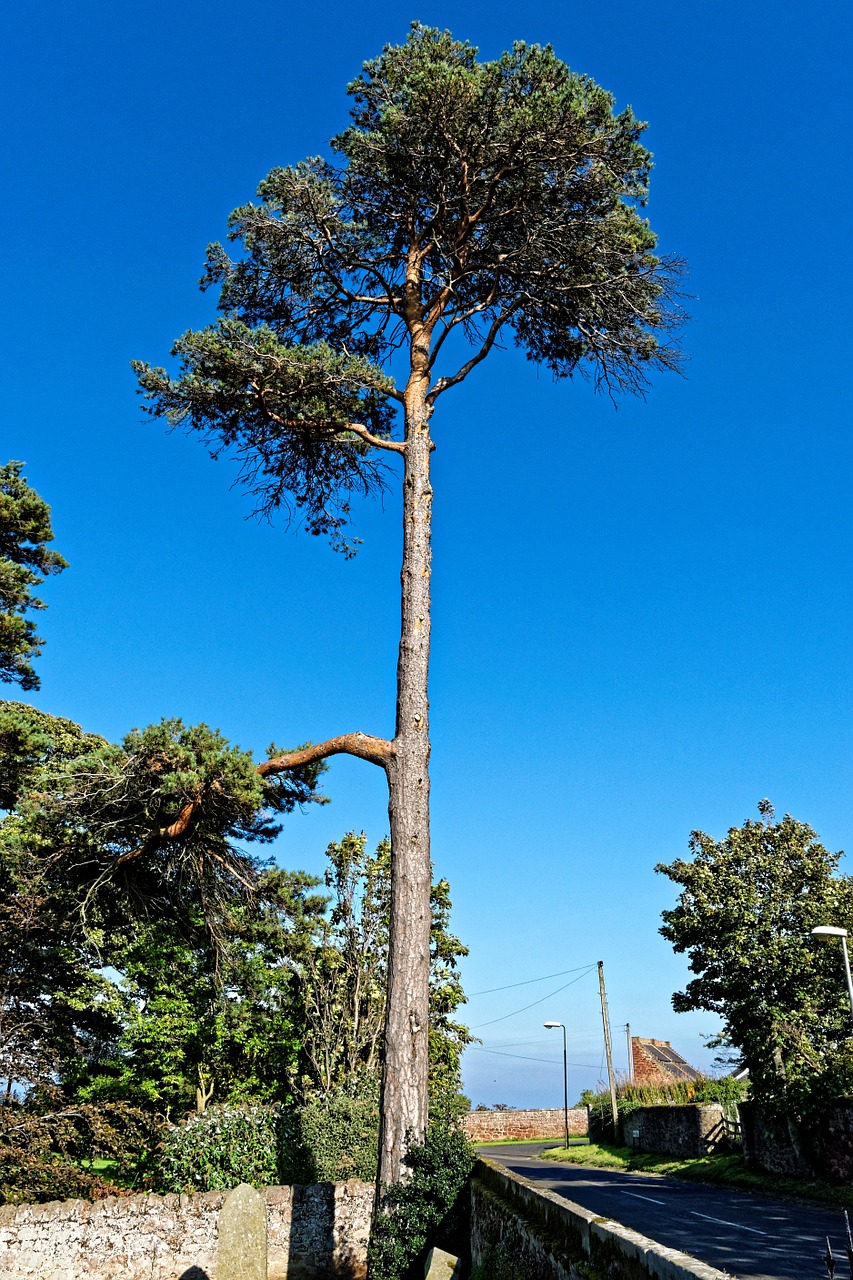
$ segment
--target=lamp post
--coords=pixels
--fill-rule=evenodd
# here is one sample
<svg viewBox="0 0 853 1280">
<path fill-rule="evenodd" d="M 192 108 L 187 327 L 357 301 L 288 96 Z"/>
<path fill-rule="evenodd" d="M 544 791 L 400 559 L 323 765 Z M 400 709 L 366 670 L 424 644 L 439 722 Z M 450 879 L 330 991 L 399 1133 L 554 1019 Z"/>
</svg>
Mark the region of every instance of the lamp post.
<svg viewBox="0 0 853 1280">
<path fill-rule="evenodd" d="M 568 1101 L 567 1072 L 567 1042 L 566 1029 L 565 1025 L 559 1022 L 552 1021 L 544 1023 L 544 1027 L 549 1029 L 554 1028 L 561 1027 L 563 1031 L 564 1051 L 563 1059 L 564 1071 L 564 1114 L 565 1136 L 565 1146 L 567 1151 L 569 1147 Z"/>
<path fill-rule="evenodd" d="M 839 937 L 841 941 L 848 992 L 851 1006 L 851 1012 L 853 1015 L 853 977 L 851 977 L 851 971 L 847 945 L 848 931 L 844 928 L 834 926 L 824 925 L 815 927 L 811 931 L 812 936 L 831 937 Z"/>
</svg>

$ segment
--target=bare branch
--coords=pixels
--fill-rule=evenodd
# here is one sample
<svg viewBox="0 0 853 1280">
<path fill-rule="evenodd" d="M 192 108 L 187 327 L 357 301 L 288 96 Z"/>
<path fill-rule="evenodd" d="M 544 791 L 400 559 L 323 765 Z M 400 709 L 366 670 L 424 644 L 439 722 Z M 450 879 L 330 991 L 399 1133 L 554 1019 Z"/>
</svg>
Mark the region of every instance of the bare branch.
<svg viewBox="0 0 853 1280">
<path fill-rule="evenodd" d="M 503 325 L 517 308 L 518 304 L 514 303 L 495 317 L 479 350 L 452 376 L 440 378 L 426 398 L 429 403 L 434 403 L 438 396 L 451 387 L 462 382 L 474 368 L 487 357 Z"/>
<path fill-rule="evenodd" d="M 257 766 L 257 772 L 263 777 L 322 760 L 337 754 L 349 754 L 385 768 L 395 755 L 394 742 L 357 732 L 337 736 L 321 743 L 315 744 L 262 763 Z"/>
<path fill-rule="evenodd" d="M 400 453 L 405 453 L 405 445 L 401 442 L 387 439 L 375 435 L 362 425 L 354 423 L 348 423 L 343 429 L 356 435 L 375 448 Z"/>
</svg>

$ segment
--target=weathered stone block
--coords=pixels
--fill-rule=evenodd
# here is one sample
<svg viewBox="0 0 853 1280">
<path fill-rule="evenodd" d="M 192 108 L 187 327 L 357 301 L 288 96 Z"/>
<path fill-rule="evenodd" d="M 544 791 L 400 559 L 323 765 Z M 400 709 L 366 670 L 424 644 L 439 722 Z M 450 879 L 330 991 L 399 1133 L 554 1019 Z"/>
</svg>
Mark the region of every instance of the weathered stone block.
<svg viewBox="0 0 853 1280">
<path fill-rule="evenodd" d="M 267 1280 L 267 1211 L 265 1201 L 258 1191 L 244 1182 L 227 1194 L 219 1217 L 217 1259 L 217 1280 Z"/>
</svg>

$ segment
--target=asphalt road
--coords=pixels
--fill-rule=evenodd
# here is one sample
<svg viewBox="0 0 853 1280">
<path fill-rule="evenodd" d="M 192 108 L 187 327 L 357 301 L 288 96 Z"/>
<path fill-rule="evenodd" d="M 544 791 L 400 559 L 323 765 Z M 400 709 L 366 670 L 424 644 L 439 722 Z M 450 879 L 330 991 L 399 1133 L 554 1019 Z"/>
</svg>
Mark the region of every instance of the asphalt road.
<svg viewBox="0 0 853 1280">
<path fill-rule="evenodd" d="M 654 1175 L 599 1170 L 536 1159 L 551 1143 L 482 1147 L 482 1154 L 497 1161 L 518 1174 L 600 1215 L 613 1219 L 665 1245 L 676 1248 L 742 1280 L 826 1280 L 827 1272 L 823 1258 L 828 1234 L 838 1263 L 837 1280 L 849 1275 L 844 1249 L 845 1229 L 842 1211 L 774 1199 L 745 1191 L 720 1189 Z"/>
</svg>

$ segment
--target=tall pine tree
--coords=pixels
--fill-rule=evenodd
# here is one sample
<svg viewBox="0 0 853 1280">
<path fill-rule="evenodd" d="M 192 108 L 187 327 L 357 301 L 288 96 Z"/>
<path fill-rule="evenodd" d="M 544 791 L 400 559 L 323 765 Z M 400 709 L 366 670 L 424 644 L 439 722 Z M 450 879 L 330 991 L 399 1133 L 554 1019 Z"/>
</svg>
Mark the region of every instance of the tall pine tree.
<svg viewBox="0 0 853 1280">
<path fill-rule="evenodd" d="M 651 160 L 641 141 L 644 125 L 587 76 L 575 74 L 548 48 L 520 43 L 494 61 L 478 61 L 474 47 L 416 23 L 404 45 L 387 47 L 350 86 L 352 125 L 332 141 L 333 159 L 315 158 L 271 172 L 258 188 L 260 200 L 237 209 L 229 220 L 233 257 L 220 244 L 210 247 L 204 284 L 219 288 L 220 320 L 209 328 L 184 334 L 172 348 L 180 366 L 176 376 L 143 363 L 135 364 L 149 411 L 202 436 L 213 454 L 234 454 L 259 511 L 284 510 L 349 554 L 351 498 L 381 489 L 396 463 L 403 493 L 402 611 L 394 738 L 351 732 L 269 762 L 267 769 L 282 771 L 342 752 L 370 761 L 387 775 L 392 848 L 391 924 L 383 1078 L 380 1185 L 398 1181 L 407 1136 L 426 1129 L 430 889 L 428 668 L 429 664 L 433 417 L 438 400 L 476 370 L 500 339 L 510 339 L 559 378 L 586 373 L 611 393 L 643 391 L 651 371 L 672 368 L 678 361 L 669 338 L 679 317 L 672 287 L 677 265 L 655 255 L 656 238 L 642 214 Z"/>
</svg>

